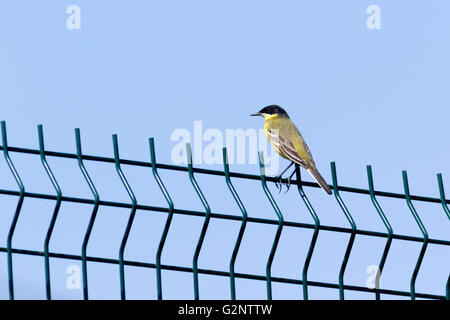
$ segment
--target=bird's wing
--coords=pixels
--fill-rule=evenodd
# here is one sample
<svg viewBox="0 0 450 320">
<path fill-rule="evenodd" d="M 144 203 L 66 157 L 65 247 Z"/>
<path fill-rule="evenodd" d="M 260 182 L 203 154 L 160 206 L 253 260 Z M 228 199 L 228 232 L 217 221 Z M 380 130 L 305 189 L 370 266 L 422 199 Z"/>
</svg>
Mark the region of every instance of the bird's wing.
<svg viewBox="0 0 450 320">
<path fill-rule="evenodd" d="M 277 130 L 271 130 L 268 132 L 268 136 L 272 144 L 280 151 L 290 160 L 305 167 L 309 167 L 308 162 L 300 156 L 296 149 L 291 141 L 285 139 L 278 134 Z M 309 150 L 305 143 L 303 143 L 309 155 L 310 154 Z"/>
<path fill-rule="evenodd" d="M 303 139 L 303 146 L 306 151 L 306 152 L 308 155 L 310 160 L 309 160 L 313 166 L 315 166 L 314 159 L 313 161 L 312 155 L 305 141 Z"/>
</svg>

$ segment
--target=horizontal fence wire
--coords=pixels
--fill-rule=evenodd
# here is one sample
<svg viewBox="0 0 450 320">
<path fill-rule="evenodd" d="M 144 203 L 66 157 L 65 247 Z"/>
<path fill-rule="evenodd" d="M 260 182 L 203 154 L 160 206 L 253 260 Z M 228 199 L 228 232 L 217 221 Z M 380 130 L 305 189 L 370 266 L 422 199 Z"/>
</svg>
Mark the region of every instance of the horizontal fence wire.
<svg viewBox="0 0 450 320">
<path fill-rule="evenodd" d="M 6 247 L 0 247 L 0 252 L 6 252 L 7 258 L 9 297 L 14 300 L 13 254 L 44 257 L 46 295 L 47 299 L 52 299 L 51 292 L 50 258 L 80 260 L 82 264 L 83 290 L 83 299 L 89 299 L 87 261 L 118 265 L 120 272 L 120 298 L 126 299 L 126 282 L 124 266 L 132 266 L 156 269 L 157 299 L 163 299 L 161 270 L 169 270 L 192 273 L 194 298 L 200 300 L 199 274 L 215 275 L 229 278 L 231 299 L 236 299 L 235 278 L 257 280 L 266 282 L 267 299 L 272 299 L 272 282 L 300 285 L 303 289 L 303 299 L 308 300 L 308 286 L 339 289 L 339 299 L 345 299 L 344 290 L 374 293 L 377 300 L 384 294 L 415 298 L 440 299 L 450 299 L 450 276 L 444 285 L 447 294 L 441 295 L 420 292 L 416 292 L 415 285 L 428 244 L 450 246 L 450 240 L 431 238 L 413 205 L 412 201 L 417 201 L 441 204 L 445 215 L 450 219 L 449 200 L 445 198 L 442 174 L 437 175 L 439 198 L 410 195 L 406 170 L 403 174 L 404 194 L 374 190 L 372 168 L 367 165 L 368 189 L 340 186 L 337 181 L 337 172 L 335 162 L 331 163 L 332 182 L 331 186 L 336 200 L 347 220 L 349 227 L 340 227 L 321 224 L 318 216 L 302 187 L 321 188 L 318 184 L 301 180 L 299 166 L 295 167 L 296 179 L 291 180 L 291 184 L 297 186 L 298 192 L 314 222 L 313 224 L 285 220 L 282 213 L 267 186 L 267 182 L 277 182 L 276 178 L 265 176 L 263 154 L 259 153 L 260 175 L 233 172 L 229 170 L 226 148 L 223 148 L 224 171 L 193 167 L 190 143 L 186 145 L 187 157 L 187 166 L 170 165 L 156 162 L 154 138 L 149 138 L 149 154 L 150 162 L 124 159 L 119 158 L 118 135 L 113 135 L 114 158 L 82 154 L 80 130 L 75 128 L 76 153 L 70 153 L 45 150 L 42 125 L 38 125 L 39 149 L 32 149 L 8 146 L 5 121 L 1 122 L 2 144 L 0 148 L 19 190 L 10 190 L 0 189 L 0 194 L 18 197 L 7 237 Z M 92 205 L 92 210 L 79 255 L 51 252 L 49 245 L 62 201 Z M 15 230 L 25 198 L 46 199 L 56 201 L 47 231 L 43 251 L 12 248 L 12 243 Z M 119 250 L 118 259 L 88 256 L 86 251 L 99 206 L 130 209 L 128 219 Z M 134 219 L 137 210 L 168 213 L 156 253 L 155 264 L 128 260 L 124 258 L 124 252 Z M 211 218 L 242 222 L 241 223 L 229 264 L 229 271 L 223 271 L 198 268 L 198 261 L 209 222 Z M 344 276 L 356 234 L 386 239 L 384 250 L 378 266 L 375 289 L 359 286 L 344 284 Z M 203 223 L 194 253 L 192 266 L 165 265 L 161 263 L 161 256 L 174 214 L 203 217 Z M 281 277 L 275 277 L 271 275 L 272 264 L 282 231 L 285 226 L 314 230 L 303 267 L 301 280 Z M 234 266 L 248 222 L 278 226 L 267 261 L 266 276 L 236 272 Z M 342 262 L 337 283 L 308 280 L 308 270 L 320 231 L 330 231 L 350 235 Z M 410 282 L 410 291 L 383 289 L 378 286 L 393 238 L 422 244 Z M 131 203 L 102 200 L 84 164 L 84 160 L 115 164 L 116 171 L 130 199 Z M 47 157 L 77 159 L 82 176 L 90 188 L 93 198 L 70 197 L 63 194 L 47 161 Z M 10 152 L 17 153 L 39 155 L 43 166 L 55 190 L 55 195 L 27 191 L 10 157 Z M 155 180 L 167 203 L 166 207 L 139 204 L 130 185 L 121 169 L 121 165 L 127 165 L 151 168 Z M 187 172 L 192 185 L 204 208 L 203 211 L 175 208 L 171 197 L 158 173 L 158 169 Z M 226 184 L 241 213 L 240 216 L 211 211 L 209 204 L 195 178 L 195 174 L 223 176 Z M 276 219 L 259 218 L 249 216 L 230 178 L 236 178 L 260 181 L 267 199 L 274 211 Z M 342 198 L 340 192 L 368 195 L 387 232 L 359 229 Z M 422 235 L 421 237 L 394 233 L 392 228 L 376 197 L 404 199 Z"/>
</svg>

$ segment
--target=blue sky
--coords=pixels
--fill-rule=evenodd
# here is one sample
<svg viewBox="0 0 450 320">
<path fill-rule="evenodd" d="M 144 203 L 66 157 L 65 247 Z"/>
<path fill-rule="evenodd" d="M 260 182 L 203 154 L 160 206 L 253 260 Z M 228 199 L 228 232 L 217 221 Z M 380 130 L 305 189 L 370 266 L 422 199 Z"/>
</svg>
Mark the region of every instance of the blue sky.
<svg viewBox="0 0 450 320">
<path fill-rule="evenodd" d="M 204 129 L 261 128 L 262 120 L 247 116 L 269 104 L 283 105 L 302 133 L 324 178 L 331 184 L 330 161 L 336 161 L 339 184 L 367 189 L 366 164 L 372 164 L 376 189 L 403 193 L 401 170 L 407 170 L 412 194 L 439 197 L 435 173 L 442 172 L 447 190 L 450 179 L 448 138 L 449 98 L 448 92 L 450 5 L 447 1 L 222 1 L 72 1 L 3 1 L 0 6 L 0 102 L 1 118 L 7 122 L 9 145 L 38 148 L 36 124 L 43 124 L 47 150 L 75 152 L 74 128 L 81 128 L 84 154 L 113 156 L 111 134 L 118 133 L 121 157 L 149 161 L 148 137 L 155 137 L 158 162 L 171 163 L 171 133 L 178 128 L 193 130 L 193 121 L 202 120 Z M 51 243 L 51 251 L 79 254 L 91 207 L 63 203 Z M 14 247 L 41 250 L 54 202 L 26 199 L 14 239 Z M 89 247 L 88 255 L 116 258 L 128 214 L 127 210 L 100 208 Z M 203 219 L 175 215 L 164 251 L 162 263 L 189 266 Z M 312 230 L 284 229 L 273 267 L 273 275 L 299 279 Z M 202 268 L 226 270 L 239 224 L 212 219 L 199 262 Z M 310 268 L 310 280 L 336 282 L 348 235 L 321 232 Z M 126 251 L 126 259 L 153 262 L 165 215 L 138 212 Z M 238 272 L 263 274 L 274 231 L 274 226 L 249 225 L 235 266 Z M 383 288 L 409 291 L 409 280 L 421 246 L 394 240 L 382 281 Z M 417 291 L 443 295 L 450 267 L 449 249 L 430 244 L 417 280 Z M 45 298 L 42 257 L 14 255 L 16 298 Z M 378 263 L 385 241 L 358 235 L 346 273 L 346 283 L 365 286 L 367 266 Z M 89 264 L 89 286 L 92 298 L 119 298 L 118 266 Z M 92 197 L 74 161 L 50 158 L 50 162 L 65 195 Z M 54 193 L 37 156 L 12 155 L 28 191 Z M 103 199 L 129 201 L 112 165 L 86 164 Z M 276 218 L 258 182 L 235 180 L 235 185 L 251 217 Z M 149 170 L 123 167 L 140 203 L 166 206 Z M 186 174 L 160 171 L 177 208 L 202 209 Z M 221 177 L 197 176 L 213 211 L 240 214 Z M 342 194 L 360 229 L 385 231 L 368 197 Z M 421 235 L 404 201 L 379 199 L 396 233 Z M 414 203 L 431 237 L 448 239 L 450 223 L 439 204 Z M 305 188 L 323 224 L 348 226 L 334 198 L 316 189 Z M 154 270 L 126 269 L 129 298 L 156 298 Z M 192 274 L 163 271 L 164 298 L 193 298 Z M 65 286 L 67 266 L 80 262 L 52 259 L 52 286 L 56 299 L 82 298 L 82 290 L 70 290 Z M 286 220 L 312 222 L 295 189 L 279 196 L 270 184 Z M 200 298 L 229 298 L 228 278 L 200 276 Z M 0 242 L 3 246 L 17 199 L 1 195 Z M 237 298 L 265 298 L 265 283 L 238 279 Z M 274 284 L 274 298 L 302 298 L 300 286 Z M 67 7 L 74 4 L 81 8 L 81 30 L 66 29 Z M 381 30 L 369 30 L 366 26 L 368 5 L 379 5 L 381 12 Z M 0 254 L 0 298 L 8 298 L 6 254 Z M 1 189 L 17 188 L 3 160 L 0 164 Z M 337 290 L 310 287 L 310 298 L 338 298 Z M 233 165 L 230 170 L 258 174 L 258 165 Z M 348 298 L 373 298 L 373 294 L 346 292 Z M 221 170 L 221 165 L 202 165 Z"/>
</svg>

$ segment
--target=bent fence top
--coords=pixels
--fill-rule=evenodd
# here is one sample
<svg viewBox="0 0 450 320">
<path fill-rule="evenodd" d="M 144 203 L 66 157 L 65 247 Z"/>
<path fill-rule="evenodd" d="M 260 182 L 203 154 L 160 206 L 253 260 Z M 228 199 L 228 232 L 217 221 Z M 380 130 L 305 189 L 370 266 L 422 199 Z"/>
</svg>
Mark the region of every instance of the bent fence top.
<svg viewBox="0 0 450 320">
<path fill-rule="evenodd" d="M 272 282 L 293 284 L 301 286 L 304 299 L 308 299 L 308 286 L 339 289 L 339 299 L 344 299 L 345 290 L 365 292 L 373 292 L 377 300 L 382 294 L 433 299 L 450 299 L 450 278 L 442 285 L 447 295 L 439 295 L 422 292 L 416 292 L 415 285 L 428 244 L 450 246 L 450 240 L 430 238 L 412 202 L 413 200 L 442 204 L 443 213 L 450 219 L 449 200 L 445 198 L 442 176 L 438 173 L 437 180 L 440 193 L 439 198 L 410 195 L 407 173 L 403 171 L 404 193 L 396 193 L 374 190 L 371 166 L 367 166 L 368 189 L 338 186 L 335 163 L 331 162 L 332 186 L 334 196 L 348 223 L 348 228 L 320 224 L 319 218 L 303 189 L 304 186 L 318 188 L 317 184 L 299 180 L 299 166 L 296 167 L 296 179 L 290 182 L 295 185 L 314 223 L 303 223 L 284 220 L 282 214 L 266 183 L 276 179 L 265 176 L 264 169 L 263 155 L 259 154 L 260 175 L 230 172 L 227 162 L 227 149 L 223 149 L 224 171 L 193 168 L 191 149 L 187 143 L 188 166 L 181 166 L 157 163 L 153 138 L 149 138 L 150 162 L 120 159 L 117 136 L 113 135 L 114 158 L 83 155 L 79 128 L 75 129 L 76 153 L 66 153 L 45 150 L 42 126 L 38 126 L 39 149 L 30 149 L 8 146 L 5 121 L 1 122 L 3 156 L 18 186 L 18 191 L 0 189 L 0 194 L 17 197 L 17 205 L 8 231 L 6 247 L 0 247 L 0 252 L 6 252 L 7 258 L 9 297 L 14 300 L 13 256 L 17 254 L 44 257 L 46 296 L 48 300 L 52 298 L 50 258 L 56 258 L 78 260 L 82 262 L 83 296 L 85 300 L 89 298 L 87 261 L 118 265 L 120 272 L 120 292 L 122 300 L 126 298 L 125 273 L 124 265 L 156 269 L 157 299 L 163 299 L 161 270 L 171 270 L 192 273 L 194 297 L 200 299 L 199 274 L 207 274 L 230 278 L 230 299 L 236 299 L 235 278 L 259 280 L 266 283 L 267 299 L 272 299 Z M 154 263 L 146 263 L 124 259 L 124 252 L 137 209 L 141 210 L 166 212 L 167 216 L 158 247 Z M 92 205 L 92 210 L 80 250 L 80 255 L 53 252 L 49 251 L 49 244 L 62 202 L 84 203 Z M 54 200 L 55 204 L 45 238 L 43 251 L 12 248 L 12 243 L 16 226 L 19 219 L 24 198 L 33 198 Z M 117 259 L 88 256 L 86 251 L 97 214 L 99 206 L 126 208 L 130 210 L 129 216 L 122 239 Z M 198 260 L 209 224 L 211 218 L 239 221 L 241 222 L 230 261 L 229 272 L 198 268 Z M 378 267 L 375 289 L 344 284 L 344 276 L 355 238 L 357 234 L 386 239 L 384 249 Z M 161 263 L 161 257 L 174 214 L 205 217 L 194 253 L 192 266 L 165 265 Z M 301 280 L 271 276 L 271 269 L 278 244 L 284 226 L 312 229 L 313 232 L 303 267 Z M 248 222 L 278 226 L 267 261 L 265 276 L 246 273 L 235 272 L 235 263 Z M 336 283 L 321 282 L 308 280 L 308 271 L 320 230 L 350 234 Z M 379 288 L 379 281 L 394 238 L 422 244 L 410 281 L 410 291 L 403 291 Z M 47 157 L 69 158 L 78 160 L 79 169 L 92 193 L 92 199 L 86 198 L 64 196 L 47 161 Z M 84 159 L 102 163 L 114 163 L 116 171 L 130 199 L 129 203 L 102 200 L 84 164 Z M 121 168 L 122 164 L 151 168 L 154 177 L 167 203 L 167 207 L 162 207 L 138 204 L 132 188 Z M 10 152 L 39 155 L 42 164 L 55 191 L 55 194 L 32 193 L 27 191 L 10 157 Z M 187 172 L 191 183 L 203 206 L 204 211 L 188 210 L 174 207 L 172 199 L 158 173 L 158 169 L 163 169 Z M 241 216 L 211 212 L 208 202 L 195 178 L 195 174 L 223 176 L 226 184 L 241 212 Z M 233 186 L 232 178 L 240 178 L 260 181 L 264 192 L 276 215 L 276 219 L 249 217 L 240 196 Z M 345 192 L 369 195 L 375 209 L 387 232 L 358 229 L 351 214 L 341 197 L 340 192 Z M 421 233 L 420 237 L 398 234 L 394 233 L 389 221 L 378 202 L 377 197 L 404 199 Z"/>
</svg>

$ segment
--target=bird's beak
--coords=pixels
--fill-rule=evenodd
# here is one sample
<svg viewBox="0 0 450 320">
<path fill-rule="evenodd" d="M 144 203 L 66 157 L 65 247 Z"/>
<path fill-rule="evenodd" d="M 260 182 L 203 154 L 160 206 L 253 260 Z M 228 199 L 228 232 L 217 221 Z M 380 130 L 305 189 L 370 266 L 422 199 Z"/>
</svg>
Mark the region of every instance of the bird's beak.
<svg viewBox="0 0 450 320">
<path fill-rule="evenodd" d="M 249 115 L 251 116 L 263 116 L 263 114 L 259 112 L 255 113 Z"/>
</svg>

